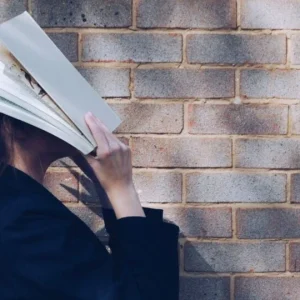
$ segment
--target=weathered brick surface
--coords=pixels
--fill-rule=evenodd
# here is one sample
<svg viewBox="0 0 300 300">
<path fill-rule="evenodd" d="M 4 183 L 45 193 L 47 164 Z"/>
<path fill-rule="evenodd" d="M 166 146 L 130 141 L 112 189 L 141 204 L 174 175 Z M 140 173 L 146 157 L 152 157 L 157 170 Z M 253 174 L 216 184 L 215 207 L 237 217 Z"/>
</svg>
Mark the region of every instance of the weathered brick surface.
<svg viewBox="0 0 300 300">
<path fill-rule="evenodd" d="M 146 171 L 144 172 L 134 172 L 133 177 L 134 184 L 138 193 L 141 203 L 179 203 L 183 200 L 181 198 L 182 192 L 182 177 L 180 173 L 176 172 L 167 172 L 157 173 Z M 80 181 L 80 200 L 85 203 L 101 203 L 99 197 L 91 180 L 84 175 L 82 175 Z M 221 224 L 226 228 L 228 224 Z"/>
<path fill-rule="evenodd" d="M 114 133 L 132 149 L 133 180 L 143 206 L 163 208 L 165 220 L 180 226 L 180 264 L 181 270 L 180 300 L 300 300 L 299 276 L 289 272 L 299 272 L 300 246 L 300 210 L 297 206 L 300 202 L 300 53 L 300 2 L 296 0 L 213 0 L 209 1 L 187 0 L 71 0 L 65 1 L 27 0 L 1 0 L 0 5 L 0 22 L 17 15 L 27 8 L 55 43 L 94 88 L 120 116 L 123 122 Z M 103 242 L 107 240 L 100 208 L 101 202 L 92 182 L 77 167 L 70 158 L 54 161 L 45 178 L 46 187 L 87 224 Z"/>
<path fill-rule="evenodd" d="M 75 62 L 78 61 L 78 34 L 76 33 L 48 33 L 48 35 L 56 45 L 62 52 L 71 62 Z"/>
<path fill-rule="evenodd" d="M 300 238 L 300 229 L 299 225 L 300 211 L 299 209 L 270 208 L 262 209 L 257 209 L 239 209 L 237 215 L 237 220 L 238 228 L 237 233 L 239 238 L 252 239 L 275 238 Z"/>
<path fill-rule="evenodd" d="M 137 23 L 139 27 L 168 27 L 191 28 L 232 28 L 236 26 L 236 7 L 234 1 L 228 0 L 213 1 L 209 2 L 193 0 L 184 3 L 179 0 L 171 1 L 173 0 L 142 0 L 138 2 Z"/>
<path fill-rule="evenodd" d="M 162 137 L 152 138 L 133 137 L 132 141 L 133 163 L 134 166 L 150 167 L 231 167 L 231 143 L 230 139 L 199 138 L 192 138 L 184 137 L 180 138 L 174 137 L 166 138 Z"/>
<path fill-rule="evenodd" d="M 180 133 L 183 127 L 183 104 L 158 104 L 128 103 L 124 104 L 120 103 L 116 104 L 109 104 L 118 114 L 123 121 L 123 123 L 118 127 L 117 132 L 122 133 Z M 134 118 L 131 116 L 135 116 Z"/>
<path fill-rule="evenodd" d="M 299 15 L 300 5 L 299 1 L 295 0 L 291 0 L 287 1 L 283 0 L 275 0 L 271 1 L 265 0 L 243 0 L 241 7 L 241 24 L 242 28 L 261 29 L 267 28 L 274 29 L 300 29 L 300 24 Z"/>
<path fill-rule="evenodd" d="M 27 7 L 27 1 L 25 0 L 3 0 L 1 1 L 0 2 L 0 23 L 6 21 L 15 16 L 22 13 Z"/>
<path fill-rule="evenodd" d="M 103 0 L 87 0 L 83 1 L 79 0 L 66 1 L 56 0 L 51 1 L 45 0 L 32 0 L 32 10 L 33 16 L 41 26 L 46 27 L 129 27 L 131 24 L 131 0 L 113 0 L 109 1 Z"/>
<path fill-rule="evenodd" d="M 68 170 L 60 172 L 56 171 L 51 171 L 47 172 L 44 178 L 44 186 L 49 190 L 60 200 L 66 202 L 74 202 L 78 201 L 78 176 L 79 176 L 77 172 L 72 170 L 66 171 Z"/>
<path fill-rule="evenodd" d="M 286 183 L 286 176 L 279 174 L 265 174 L 230 173 L 194 173 L 186 175 L 187 181 L 186 185 L 187 189 L 187 202 L 248 202 L 252 203 L 259 202 L 265 202 L 269 203 L 276 202 L 282 202 L 286 201 L 286 193 L 285 189 Z"/>
<path fill-rule="evenodd" d="M 163 203 L 167 202 L 177 203 L 182 202 L 182 175 L 177 172 L 153 172 L 146 171 L 142 172 L 136 172 L 133 174 L 133 178 L 135 186 L 139 195 L 140 201 L 144 203 L 144 202 Z"/>
<path fill-rule="evenodd" d="M 292 272 L 300 272 L 300 243 L 297 243 L 293 242 L 294 243 L 290 243 L 289 247 L 290 251 L 289 270 Z"/>
<path fill-rule="evenodd" d="M 67 157 L 62 159 L 57 160 L 51 164 L 51 167 L 76 167 L 76 165 L 73 160 Z"/>
<path fill-rule="evenodd" d="M 254 278 L 240 277 L 235 278 L 235 300 L 273 300 L 278 299 L 283 300 L 296 300 L 300 299 L 300 278 L 286 277 L 260 277 Z"/>
<path fill-rule="evenodd" d="M 294 64 L 300 64 L 300 35 L 298 34 L 293 34 L 291 38 L 291 55 L 292 53 L 291 59 L 291 63 Z"/>
<path fill-rule="evenodd" d="M 288 106 L 253 105 L 216 105 L 190 104 L 188 109 L 189 117 L 188 125 L 190 133 L 197 134 L 257 134 L 261 135 L 276 134 L 287 134 L 288 116 Z"/>
<path fill-rule="evenodd" d="M 299 158 L 300 152 L 300 139 L 292 139 L 283 138 L 279 139 L 236 139 L 236 166 L 240 168 L 261 168 L 284 169 L 295 169 L 300 168 L 300 162 Z"/>
<path fill-rule="evenodd" d="M 168 208 L 164 208 L 164 218 L 176 224 L 180 227 L 181 235 L 189 237 L 201 237 L 205 238 L 214 237 L 232 237 L 232 213 L 230 208 L 211 208 L 183 207 L 170 207 Z"/>
<path fill-rule="evenodd" d="M 291 105 L 290 108 L 291 115 L 292 127 L 292 133 L 295 134 L 300 134 L 300 105 Z"/>
<path fill-rule="evenodd" d="M 300 99 L 300 87 L 299 83 L 300 77 L 300 70 L 243 70 L 241 73 L 241 95 L 245 97 L 252 98 L 281 98 Z"/>
<path fill-rule="evenodd" d="M 101 208 L 94 207 L 80 206 L 75 207 L 69 206 L 70 211 L 80 218 L 99 238 L 107 236 L 106 230 L 104 228 L 104 222 L 102 217 Z"/>
<path fill-rule="evenodd" d="M 135 78 L 134 82 L 135 88 L 135 96 L 142 98 L 193 98 L 197 97 L 206 98 L 221 98 L 232 97 L 234 94 L 234 72 L 231 70 L 197 70 L 175 69 L 137 69 L 135 73 Z"/>
<path fill-rule="evenodd" d="M 219 64 L 262 64 L 269 63 L 278 64 L 285 63 L 286 59 L 286 35 L 256 35 L 234 34 L 191 34 L 187 36 L 187 58 L 190 63 Z"/>
<path fill-rule="evenodd" d="M 294 203 L 300 203 L 300 173 L 296 174 L 292 174 L 291 177 L 291 202 Z"/>
<path fill-rule="evenodd" d="M 129 83 L 130 85 L 129 78 L 129 69 L 120 69 L 102 68 L 98 68 L 93 67 L 89 68 L 78 68 L 79 71 L 99 94 L 103 97 L 126 97 L 130 96 Z"/>
<path fill-rule="evenodd" d="M 285 243 L 281 242 L 277 243 L 273 242 L 245 243 L 228 243 L 216 242 L 194 243 L 189 242 L 185 244 L 184 255 L 184 262 L 185 270 L 189 272 L 241 272 L 262 272 L 285 271 Z"/>
<path fill-rule="evenodd" d="M 80 197 L 80 201 L 84 203 L 100 203 L 100 200 L 96 191 L 93 183 L 88 177 L 83 174 L 80 177 L 79 189 Z"/>
<path fill-rule="evenodd" d="M 93 34 L 83 35 L 83 61 L 109 61 L 132 62 L 180 62 L 182 58 L 182 37 L 178 34 L 149 34 L 145 33 L 115 34 Z"/>
<path fill-rule="evenodd" d="M 230 277 L 216 277 L 218 278 L 210 277 L 180 277 L 180 300 L 226 300 L 230 299 Z"/>
</svg>

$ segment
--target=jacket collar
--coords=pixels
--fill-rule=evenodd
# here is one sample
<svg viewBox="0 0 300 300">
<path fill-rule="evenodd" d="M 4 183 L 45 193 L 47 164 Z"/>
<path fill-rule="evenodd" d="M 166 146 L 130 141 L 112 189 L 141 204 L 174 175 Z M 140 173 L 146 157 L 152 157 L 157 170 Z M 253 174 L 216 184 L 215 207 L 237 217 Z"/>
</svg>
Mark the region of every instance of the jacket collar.
<svg viewBox="0 0 300 300">
<path fill-rule="evenodd" d="M 28 190 L 43 191 L 47 190 L 44 186 L 27 174 L 20 170 L 10 165 L 7 165 L 3 172 L 0 176 L 0 187 L 5 187 L 9 186 L 15 190 Z"/>
</svg>

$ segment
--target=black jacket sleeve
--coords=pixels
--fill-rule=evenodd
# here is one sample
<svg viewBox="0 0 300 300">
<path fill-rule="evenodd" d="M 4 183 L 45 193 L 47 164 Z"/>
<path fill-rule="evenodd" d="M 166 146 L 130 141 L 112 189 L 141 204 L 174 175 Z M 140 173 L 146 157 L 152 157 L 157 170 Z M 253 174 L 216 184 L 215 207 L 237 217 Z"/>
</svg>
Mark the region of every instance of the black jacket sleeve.
<svg viewBox="0 0 300 300">
<path fill-rule="evenodd" d="M 123 296 L 130 295 L 135 292 L 137 293 L 136 299 L 146 300 L 159 299 L 178 299 L 179 274 L 178 263 L 178 250 L 177 246 L 178 234 L 178 227 L 172 224 L 163 222 L 163 210 L 144 208 L 146 218 L 142 217 L 128 217 L 117 220 L 113 211 L 104 209 L 103 212 L 106 228 L 110 236 L 109 245 L 112 251 L 115 279 L 122 283 L 121 293 Z M 119 299 L 128 299 L 122 297 Z"/>
<path fill-rule="evenodd" d="M 177 249 L 178 227 L 174 225 L 162 222 L 162 211 L 147 210 L 147 217 L 129 217 L 116 220 L 112 211 L 104 210 L 104 217 L 107 230 L 110 235 L 111 256 L 86 225 L 74 215 L 60 206 L 56 206 L 39 198 L 40 202 L 29 199 L 18 199 L 10 209 L 9 213 L 4 211 L 0 224 L 0 283 L 1 299 L 6 300 L 11 299 L 36 300 L 34 299 L 95 300 L 147 300 L 178 299 L 178 264 Z"/>
</svg>

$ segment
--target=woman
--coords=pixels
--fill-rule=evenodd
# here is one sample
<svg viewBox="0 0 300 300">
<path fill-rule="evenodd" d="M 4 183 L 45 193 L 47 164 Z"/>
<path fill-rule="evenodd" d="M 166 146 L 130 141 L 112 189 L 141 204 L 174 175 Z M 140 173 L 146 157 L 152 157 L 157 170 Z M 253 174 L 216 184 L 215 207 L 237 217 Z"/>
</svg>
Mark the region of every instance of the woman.
<svg viewBox="0 0 300 300">
<path fill-rule="evenodd" d="M 96 157 L 90 156 L 83 158 L 73 147 L 51 135 L 15 119 L 0 114 L 0 161 L 1 165 L 0 188 L 0 299 L 32 299 L 125 300 L 154 300 L 178 299 L 178 264 L 177 249 L 178 229 L 176 225 L 162 222 L 162 210 L 142 208 L 132 180 L 131 154 L 129 148 L 108 131 L 104 125 L 89 112 L 84 118 L 97 143 Z M 41 184 L 46 170 L 53 161 L 66 156 L 71 156 L 78 165 L 95 183 L 102 203 L 105 226 L 110 236 L 109 243 L 111 255 L 86 225 L 72 213 Z"/>
</svg>

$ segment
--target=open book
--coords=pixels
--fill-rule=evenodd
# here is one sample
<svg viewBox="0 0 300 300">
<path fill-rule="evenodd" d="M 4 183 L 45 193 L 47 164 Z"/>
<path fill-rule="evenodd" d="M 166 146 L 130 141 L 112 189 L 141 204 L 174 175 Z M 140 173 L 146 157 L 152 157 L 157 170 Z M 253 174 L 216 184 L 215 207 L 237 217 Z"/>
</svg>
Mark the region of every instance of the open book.
<svg viewBox="0 0 300 300">
<path fill-rule="evenodd" d="M 84 114 L 90 111 L 97 117 L 112 131 L 121 123 L 120 119 L 116 114 L 95 91 L 61 52 L 47 35 L 26 11 L 20 15 L 0 25 L 0 112 L 30 124 L 54 135 L 72 145 L 85 155 L 95 150 L 96 144 L 84 120 Z"/>
</svg>

